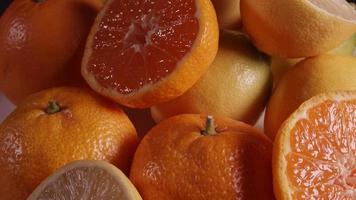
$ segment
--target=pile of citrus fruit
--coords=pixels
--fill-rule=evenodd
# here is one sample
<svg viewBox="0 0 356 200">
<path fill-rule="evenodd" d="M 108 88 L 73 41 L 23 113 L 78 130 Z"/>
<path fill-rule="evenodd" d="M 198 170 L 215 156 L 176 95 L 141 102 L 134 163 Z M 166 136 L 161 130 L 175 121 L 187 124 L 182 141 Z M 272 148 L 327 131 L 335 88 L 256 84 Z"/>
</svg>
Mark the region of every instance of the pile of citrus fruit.
<svg viewBox="0 0 356 200">
<path fill-rule="evenodd" d="M 305 199 L 326 200 L 356 200 L 356 9 L 354 1 L 337 0 L 76 0 L 14 0 L 0 18 L 0 90 L 18 107 L 0 125 L 0 200 L 33 200 L 48 199 L 57 200 L 88 199 L 155 200 L 301 200 Z M 264 129 L 265 133 L 253 127 L 265 108 Z"/>
</svg>

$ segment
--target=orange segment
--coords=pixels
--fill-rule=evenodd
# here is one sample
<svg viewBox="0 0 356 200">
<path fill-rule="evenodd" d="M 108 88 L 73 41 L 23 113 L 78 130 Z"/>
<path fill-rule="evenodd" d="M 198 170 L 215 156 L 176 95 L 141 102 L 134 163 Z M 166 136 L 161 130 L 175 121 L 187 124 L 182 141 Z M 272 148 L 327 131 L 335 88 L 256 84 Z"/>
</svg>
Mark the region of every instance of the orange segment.
<svg viewBox="0 0 356 200">
<path fill-rule="evenodd" d="M 279 131 L 274 149 L 273 167 L 275 176 L 274 184 L 276 195 L 281 199 L 355 199 L 356 195 L 356 91 L 351 92 L 335 92 L 327 94 L 323 94 L 313 98 L 303 104 L 284 124 Z"/>
<path fill-rule="evenodd" d="M 88 40 L 87 49 L 83 60 L 82 73 L 91 87 L 100 93 L 128 106 L 135 107 L 146 107 L 177 97 L 188 89 L 195 83 L 210 64 L 215 56 L 217 50 L 218 32 L 216 16 L 210 1 L 206 0 L 144 0 L 134 1 L 112 0 L 107 3 L 95 22 Z M 183 77 L 179 73 L 178 77 L 174 77 L 178 68 L 190 74 L 190 77 Z M 168 88 L 158 90 L 157 85 L 163 85 Z M 144 100 L 149 94 L 152 100 Z M 173 83 L 167 83 L 169 78 Z"/>
</svg>

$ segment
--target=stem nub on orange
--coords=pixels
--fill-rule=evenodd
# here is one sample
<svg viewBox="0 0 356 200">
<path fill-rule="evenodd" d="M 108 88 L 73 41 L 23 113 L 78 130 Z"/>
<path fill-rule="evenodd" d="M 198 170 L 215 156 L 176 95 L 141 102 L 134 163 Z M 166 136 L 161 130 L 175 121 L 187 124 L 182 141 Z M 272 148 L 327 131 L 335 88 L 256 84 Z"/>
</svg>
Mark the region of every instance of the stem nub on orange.
<svg viewBox="0 0 356 200">
<path fill-rule="evenodd" d="M 59 168 L 71 161 L 84 159 L 95 160 L 105 160 L 115 165 L 125 172 L 129 171 L 131 160 L 138 142 L 135 128 L 122 110 L 118 106 L 87 90 L 72 88 L 55 88 L 31 95 L 20 104 L 16 109 L 0 126 L 0 200 L 24 200 L 40 182 Z"/>
<path fill-rule="evenodd" d="M 218 47 L 218 26 L 215 11 L 210 0 L 151 0 L 147 1 L 143 0 L 132 1 L 108 0 L 96 20 L 89 36 L 82 65 L 82 74 L 90 86 L 99 93 L 129 107 L 144 108 L 175 98 L 190 89 L 207 69 L 215 57 Z"/>
<path fill-rule="evenodd" d="M 194 199 L 198 200 L 212 199 L 216 200 L 237 199 L 273 200 L 271 160 L 272 143 L 266 136 L 254 128 L 246 124 L 226 118 L 213 118 L 201 115 L 189 114 L 191 115 L 179 115 L 163 121 L 153 128 L 144 138 L 136 151 L 130 174 L 130 178 L 139 191 L 143 199 L 149 200 L 164 199 L 176 200 L 181 199 Z"/>
</svg>

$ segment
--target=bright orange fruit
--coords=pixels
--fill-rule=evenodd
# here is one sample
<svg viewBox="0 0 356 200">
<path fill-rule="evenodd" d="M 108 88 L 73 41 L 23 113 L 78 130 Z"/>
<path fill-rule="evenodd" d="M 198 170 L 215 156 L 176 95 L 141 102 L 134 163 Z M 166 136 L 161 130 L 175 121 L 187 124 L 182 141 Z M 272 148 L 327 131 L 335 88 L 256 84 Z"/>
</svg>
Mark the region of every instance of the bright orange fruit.
<svg viewBox="0 0 356 200">
<path fill-rule="evenodd" d="M 307 101 L 298 108 L 284 123 L 279 131 L 274 148 L 273 165 L 275 193 L 279 200 L 306 199 L 333 199 L 354 200 L 356 196 L 356 91 L 350 92 L 334 92 L 321 94 Z"/>
<path fill-rule="evenodd" d="M 0 200 L 12 200 L 25 199 L 41 181 L 61 167 L 71 161 L 84 159 L 93 160 L 105 160 L 115 165 L 128 174 L 133 155 L 138 141 L 135 128 L 122 110 L 115 104 L 87 90 L 72 88 L 55 88 L 31 95 L 21 104 L 15 110 L 0 126 Z"/>
<path fill-rule="evenodd" d="M 182 94 L 192 86 L 206 70 L 212 62 L 217 52 L 218 46 L 218 28 L 216 16 L 212 3 L 208 0 L 144 0 L 132 1 L 108 0 L 99 14 L 89 36 L 82 65 L 82 74 L 90 86 L 99 93 L 129 107 L 147 107 L 162 102 L 170 100 Z"/>
<path fill-rule="evenodd" d="M 216 128 L 211 121 L 211 117 L 208 121 L 206 116 L 191 114 L 174 116 L 163 121 L 153 128 L 144 138 L 136 151 L 130 174 L 130 178 L 139 191 L 144 200 L 174 200 L 183 199 L 206 200 L 211 199 L 218 200 L 237 199 L 268 200 L 273 199 L 271 162 L 272 144 L 266 136 L 254 128 L 246 124 L 225 118 L 216 118 Z"/>
<path fill-rule="evenodd" d="M 102 0 L 14 0 L 1 17 L 0 22 L 0 89 L 13 103 L 18 104 L 26 97 L 31 94 L 52 87 L 67 85 L 84 85 L 85 83 L 80 73 L 80 66 L 87 36 L 97 14 L 102 6 Z"/>
</svg>

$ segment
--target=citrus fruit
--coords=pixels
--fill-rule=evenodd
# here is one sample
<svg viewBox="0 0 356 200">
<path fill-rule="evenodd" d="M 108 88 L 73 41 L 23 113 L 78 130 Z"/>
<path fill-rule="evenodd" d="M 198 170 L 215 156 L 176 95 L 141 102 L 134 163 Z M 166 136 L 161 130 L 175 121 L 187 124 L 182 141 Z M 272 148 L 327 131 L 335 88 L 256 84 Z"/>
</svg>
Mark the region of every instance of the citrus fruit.
<svg viewBox="0 0 356 200">
<path fill-rule="evenodd" d="M 266 0 L 262 2 L 255 0 L 241 0 L 241 15 L 245 30 L 251 37 L 258 48 L 271 55 L 280 57 L 295 58 L 315 56 L 335 48 L 348 38 L 352 36 L 356 31 L 356 10 L 346 0 L 331 0 L 327 1 L 315 0 Z"/>
<path fill-rule="evenodd" d="M 303 60 L 303 58 L 293 59 L 289 59 L 276 57 L 272 57 L 271 60 L 271 68 L 273 75 L 273 87 L 274 89 L 278 82 L 281 78 L 288 70 L 288 69 L 296 64 L 302 60 Z M 352 55 L 356 56 L 356 34 L 354 34 L 354 35 L 344 42 L 338 47 L 328 52 L 329 54 L 346 55 Z"/>
<path fill-rule="evenodd" d="M 306 59 L 294 66 L 281 78 L 271 97 L 267 107 L 265 119 L 265 129 L 266 133 L 270 138 L 274 138 L 280 126 L 303 102 L 320 93 L 337 90 L 356 90 L 356 58 L 352 56 L 345 56 L 327 54 Z"/>
<path fill-rule="evenodd" d="M 203 200 L 210 199 L 218 200 L 229 199 L 245 199 L 264 200 L 273 199 L 271 160 L 272 143 L 266 136 L 251 126 L 228 118 L 215 118 L 194 114 L 185 114 L 176 116 L 163 121 L 153 128 L 142 140 L 135 154 L 130 174 L 130 178 L 140 193 L 143 199 L 147 200 L 166 199 L 172 200 L 185 199 Z"/>
<path fill-rule="evenodd" d="M 355 34 L 343 43 L 338 47 L 330 51 L 330 53 L 341 55 L 351 55 L 349 54 L 356 56 L 355 51 L 356 53 L 356 32 Z"/>
<path fill-rule="evenodd" d="M 282 200 L 303 199 L 341 199 L 350 200 L 355 199 L 356 191 L 355 173 L 356 165 L 356 91 L 350 92 L 335 91 L 314 97 L 304 103 L 286 120 L 279 131 L 274 147 L 273 154 L 273 167 L 274 187 L 277 198 Z"/>
<path fill-rule="evenodd" d="M 75 88 L 55 88 L 31 95 L 22 102 L 16 109 L 0 126 L 0 199 L 5 200 L 9 199 L 14 200 L 21 199 L 30 194 L 40 182 L 59 168 L 69 162 L 82 159 L 99 160 L 104 160 L 114 164 L 126 173 L 128 173 L 133 155 L 136 149 L 138 139 L 133 125 L 123 111 L 116 105 L 89 91 Z"/>
<path fill-rule="evenodd" d="M 218 26 L 215 11 L 210 0 L 145 0 L 131 1 L 109 0 L 99 14 L 92 28 L 87 44 L 82 65 L 82 74 L 90 86 L 99 93 L 110 98 L 119 103 L 129 107 L 143 108 L 172 99 L 182 94 L 192 86 L 207 69 L 215 57 L 218 47 Z"/>
<path fill-rule="evenodd" d="M 192 113 L 201 114 L 208 114 L 229 117 L 239 121 L 254 124 L 263 110 L 268 100 L 272 80 L 268 59 L 258 52 L 249 41 L 246 36 L 238 32 L 222 31 L 220 34 L 219 48 L 218 53 L 214 61 L 208 70 L 196 84 L 189 90 L 181 96 L 171 101 L 153 106 L 151 109 L 152 115 L 156 122 L 178 114 Z"/>
<path fill-rule="evenodd" d="M 220 29 L 229 29 L 231 30 L 240 29 L 241 25 L 240 4 L 240 0 L 211 0 L 214 6 L 216 12 L 218 23 Z"/>
<path fill-rule="evenodd" d="M 55 86 L 72 85 L 82 86 L 85 82 L 80 73 L 81 61 L 86 39 L 96 15 L 102 5 L 101 0 L 80 0 L 76 1 L 70 0 L 14 0 L 9 7 L 1 17 L 0 22 L 0 89 L 13 103 L 17 104 L 30 94 Z"/>
<path fill-rule="evenodd" d="M 127 200 L 140 200 L 142 199 L 136 189 L 125 175 L 116 167 L 104 161 L 83 160 L 79 161 L 75 161 L 66 165 L 58 170 L 39 185 L 36 189 L 26 200 L 31 200 L 50 199 L 52 200 L 75 199 L 112 200 L 110 199 Z"/>
</svg>

